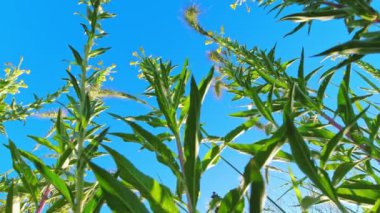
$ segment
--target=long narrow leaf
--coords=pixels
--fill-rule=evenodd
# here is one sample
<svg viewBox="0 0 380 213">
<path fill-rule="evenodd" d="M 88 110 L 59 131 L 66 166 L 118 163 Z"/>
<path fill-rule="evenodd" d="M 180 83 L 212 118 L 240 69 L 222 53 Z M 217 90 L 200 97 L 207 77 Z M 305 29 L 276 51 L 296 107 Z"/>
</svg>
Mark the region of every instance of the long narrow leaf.
<svg viewBox="0 0 380 213">
<path fill-rule="evenodd" d="M 121 183 L 114 177 L 106 171 L 93 163 L 89 162 L 89 165 L 94 173 L 100 185 L 105 193 L 104 195 L 107 202 L 111 209 L 117 212 L 148 213 L 149 212 L 144 205 L 140 200 L 131 190 Z"/>
<path fill-rule="evenodd" d="M 249 161 L 251 162 L 247 165 L 246 170 L 244 176 L 246 182 L 248 178 L 250 183 L 251 181 L 251 186 L 250 207 L 250 212 L 253 213 L 261 213 L 263 210 L 266 196 L 265 187 L 265 183 L 264 179 L 261 174 L 259 165 L 257 165 L 256 161 Z"/>
<path fill-rule="evenodd" d="M 139 125 L 133 122 L 129 121 L 125 121 L 126 123 L 130 125 L 135 132 L 146 140 L 143 143 L 145 147 L 152 151 L 156 154 L 158 161 L 169 167 L 175 175 L 180 176 L 180 172 L 179 167 L 173 152 L 157 137 L 149 132 Z"/>
<path fill-rule="evenodd" d="M 287 111 L 285 114 L 285 124 L 287 127 L 287 133 L 289 144 L 290 144 L 292 153 L 295 160 L 301 171 L 305 173 L 318 188 L 336 204 L 341 211 L 346 212 L 345 208 L 343 206 L 338 199 L 335 190 L 332 185 L 329 179 L 327 174 L 322 170 L 316 168 L 315 164 L 311 158 L 310 151 L 308 147 L 302 137 L 297 130 Z"/>
<path fill-rule="evenodd" d="M 169 189 L 165 186 L 159 183 L 155 180 L 139 171 L 132 163 L 120 154 L 114 150 L 107 146 L 103 145 L 103 146 L 111 155 L 115 161 L 117 165 L 120 177 L 129 184 L 139 191 L 143 197 L 147 199 L 151 207 L 152 211 L 157 212 L 179 212 L 174 202 L 174 198 Z"/>
<path fill-rule="evenodd" d="M 193 77 L 191 80 L 190 107 L 189 110 L 189 114 L 187 118 L 185 130 L 184 145 L 185 163 L 184 167 L 186 176 L 185 179 L 188 190 L 190 195 L 193 209 L 197 206 L 196 205 L 198 198 L 200 187 L 200 176 L 202 168 L 200 160 L 198 154 L 199 150 L 200 124 L 201 98 L 200 93 Z"/>
<path fill-rule="evenodd" d="M 13 167 L 18 174 L 23 184 L 31 195 L 33 201 L 34 201 L 36 205 L 37 207 L 40 197 L 40 195 L 39 182 L 33 171 L 31 169 L 24 161 L 21 156 L 19 151 L 16 147 L 14 143 L 11 141 L 9 141 L 9 148 L 11 152 L 13 164 Z"/>
<path fill-rule="evenodd" d="M 20 212 L 20 199 L 18 195 L 16 187 L 14 183 L 14 181 L 12 181 L 12 183 L 10 187 L 9 188 L 6 200 L 5 213 L 9 213 Z"/>
<path fill-rule="evenodd" d="M 74 200 L 73 195 L 71 190 L 67 185 L 64 180 L 59 177 L 54 171 L 51 171 L 51 169 L 45 165 L 38 161 L 34 162 L 33 162 L 36 167 L 38 170 L 48 182 L 52 184 L 73 207 L 74 203 Z"/>
</svg>

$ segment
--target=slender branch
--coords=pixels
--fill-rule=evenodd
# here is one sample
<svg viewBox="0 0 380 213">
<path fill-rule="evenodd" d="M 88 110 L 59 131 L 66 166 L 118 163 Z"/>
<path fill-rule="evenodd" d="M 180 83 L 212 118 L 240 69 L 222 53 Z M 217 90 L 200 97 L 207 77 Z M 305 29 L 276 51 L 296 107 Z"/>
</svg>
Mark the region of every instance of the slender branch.
<svg viewBox="0 0 380 213">
<path fill-rule="evenodd" d="M 321 112 L 323 111 L 319 112 L 322 117 L 327 120 L 329 124 L 330 124 L 336 128 L 340 131 L 343 130 L 344 127 L 339 124 L 332 118 L 323 112 Z M 349 137 L 350 139 L 350 136 Z"/>
<path fill-rule="evenodd" d="M 330 124 L 336 128 L 340 131 L 341 131 L 345 128 L 339 124 L 332 118 L 323 112 L 321 112 L 323 111 L 319 112 L 322 117 L 327 120 L 329 124 Z M 368 150 L 368 146 L 364 144 L 360 144 L 357 146 L 359 146 L 361 150 L 368 154 L 370 154 Z M 352 140 L 354 140 L 349 132 L 348 132 L 344 135 L 348 138 Z M 375 160 L 379 163 L 380 163 L 380 159 L 374 157 L 374 161 Z"/>
<path fill-rule="evenodd" d="M 36 212 L 37 213 L 41 213 L 45 205 L 48 198 L 49 194 L 51 191 L 50 185 L 48 185 L 45 190 L 43 194 L 42 198 L 39 204 L 39 206 Z"/>
</svg>

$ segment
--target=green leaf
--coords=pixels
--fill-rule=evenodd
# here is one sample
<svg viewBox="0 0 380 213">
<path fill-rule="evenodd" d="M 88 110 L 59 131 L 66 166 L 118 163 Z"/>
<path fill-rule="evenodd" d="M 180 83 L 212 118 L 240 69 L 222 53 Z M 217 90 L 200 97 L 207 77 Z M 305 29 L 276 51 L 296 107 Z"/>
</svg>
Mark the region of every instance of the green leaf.
<svg viewBox="0 0 380 213">
<path fill-rule="evenodd" d="M 6 200 L 5 213 L 11 213 L 20 212 L 20 199 L 18 195 L 16 186 L 15 185 L 13 180 L 12 183 L 10 187 L 9 188 Z"/>
<path fill-rule="evenodd" d="M 252 88 L 248 91 L 250 96 L 254 102 L 256 107 L 261 114 L 269 121 L 274 124 L 276 124 L 275 120 L 274 120 L 272 115 L 270 111 L 265 107 L 258 94 L 256 90 L 257 89 Z"/>
<path fill-rule="evenodd" d="M 306 82 L 304 74 L 304 48 L 302 48 L 302 50 L 300 62 L 298 70 L 298 80 L 299 86 L 302 92 L 307 93 L 306 86 Z"/>
<path fill-rule="evenodd" d="M 256 160 L 251 160 L 249 164 L 246 167 L 244 175 L 245 182 L 250 182 L 251 184 L 250 208 L 250 213 L 261 213 L 263 210 L 266 196 L 265 187 L 265 183 L 264 179 L 261 174 L 260 169 L 260 165 L 257 165 Z"/>
<path fill-rule="evenodd" d="M 380 88 L 374 83 L 362 74 L 360 72 L 356 72 L 359 76 L 369 84 L 373 89 L 379 93 L 380 93 Z M 380 72 L 379 73 L 380 75 Z"/>
<path fill-rule="evenodd" d="M 70 156 L 73 151 L 73 149 L 71 148 L 66 148 L 66 149 L 59 157 L 57 161 L 56 168 L 61 168 L 65 165 L 66 161 L 68 161 Z"/>
<path fill-rule="evenodd" d="M 372 165 L 371 166 L 371 161 L 367 160 L 365 163 L 366 168 L 367 172 L 366 170 L 367 174 L 365 175 L 368 175 L 374 179 L 376 183 L 380 185 L 380 177 L 376 174 Z"/>
<path fill-rule="evenodd" d="M 224 140 L 227 144 L 228 143 L 232 141 L 240 135 L 244 133 L 244 132 L 248 130 L 252 127 L 256 125 L 259 120 L 259 118 L 257 117 L 253 117 L 243 123 L 232 130 L 224 136 Z"/>
<path fill-rule="evenodd" d="M 374 185 L 363 182 L 358 182 L 360 183 L 344 184 L 337 188 L 337 193 L 340 198 L 346 199 L 357 203 L 364 204 L 369 204 L 373 205 L 376 203 L 380 196 L 380 185 Z"/>
<path fill-rule="evenodd" d="M 164 64 L 161 60 L 159 66 L 156 61 L 150 58 L 146 58 L 140 63 L 140 67 L 143 71 L 144 77 L 149 81 L 150 85 L 154 91 L 154 95 L 156 96 L 156 100 L 159 106 L 159 108 L 165 117 L 169 128 L 174 134 L 178 134 L 178 129 L 176 121 L 176 110 L 173 106 L 172 100 L 170 95 L 169 74 L 173 67 L 168 63 Z"/>
<path fill-rule="evenodd" d="M 88 159 L 92 159 L 91 158 L 96 151 L 97 151 L 99 146 L 105 138 L 108 132 L 109 128 L 109 127 L 100 132 L 93 140 L 91 140 L 90 144 L 86 146 L 85 151 L 85 153 Z"/>
<path fill-rule="evenodd" d="M 91 52 L 88 56 L 90 58 L 96 57 L 97 56 L 103 54 L 110 49 L 112 48 L 99 48 L 97 49 L 96 49 L 92 51 Z"/>
<path fill-rule="evenodd" d="M 302 212 L 306 211 L 305 210 L 302 206 L 301 204 L 302 202 L 302 195 L 300 190 L 298 186 L 299 184 L 299 183 L 295 177 L 291 169 L 289 167 L 289 175 L 291 179 L 293 190 L 296 196 L 296 197 L 302 208 Z"/>
<path fill-rule="evenodd" d="M 351 101 L 351 100 L 349 96 L 350 85 L 349 87 L 350 77 L 351 66 L 350 63 L 347 67 L 345 74 L 340 86 L 338 94 L 338 104 L 337 102 L 338 107 L 337 112 L 347 126 L 351 122 L 354 117 L 354 113 Z"/>
<path fill-rule="evenodd" d="M 281 21 L 287 20 L 297 22 L 306 22 L 314 20 L 319 20 L 324 21 L 334 19 L 342 18 L 348 15 L 349 15 L 347 9 L 338 9 L 328 10 L 324 10 L 320 9 L 322 10 L 315 10 L 299 13 L 295 13 L 281 18 Z"/>
<path fill-rule="evenodd" d="M 306 210 L 310 208 L 312 206 L 316 204 L 318 204 L 322 202 L 323 202 L 327 201 L 325 200 L 320 196 L 316 197 L 306 196 L 304 198 L 303 196 L 301 203 L 301 207 Z"/>
<path fill-rule="evenodd" d="M 280 150 L 282 146 L 285 142 L 285 136 L 286 128 L 287 127 L 283 126 L 277 130 L 270 139 L 269 139 L 263 143 L 263 144 L 258 150 L 254 158 L 255 164 L 257 166 L 261 169 L 262 168 L 272 160 L 274 156 L 278 155 L 277 154 Z"/>
<path fill-rule="evenodd" d="M 245 144 L 229 143 L 228 146 L 239 151 L 255 156 L 255 159 L 260 168 L 261 168 L 271 161 L 272 158 L 278 159 L 286 161 L 293 161 L 293 157 L 289 154 L 281 150 L 280 150 L 285 140 L 284 133 L 286 132 L 284 125 L 273 134 L 271 138 L 261 140 L 257 142 L 250 144 Z"/>
<path fill-rule="evenodd" d="M 333 55 L 338 55 L 336 54 L 343 55 L 347 55 L 351 54 L 364 55 L 378 53 L 380 52 L 380 41 L 378 40 L 366 39 L 368 40 L 352 40 L 339 45 L 337 45 L 331 48 L 316 55 L 316 56 Z"/>
<path fill-rule="evenodd" d="M 42 138 L 28 135 L 30 136 L 27 136 L 33 139 L 33 140 L 42 145 L 50 149 L 51 150 L 55 151 L 57 153 L 61 153 L 61 152 L 60 148 L 54 145 L 48 140 L 46 138 Z"/>
<path fill-rule="evenodd" d="M 199 89 L 199 95 L 201 103 L 202 103 L 204 99 L 211 84 L 212 79 L 214 74 L 214 66 L 212 66 L 208 74 L 205 79 L 204 79 L 200 82 Z"/>
<path fill-rule="evenodd" d="M 100 187 L 98 187 L 96 191 L 89 201 L 87 201 L 83 209 L 83 213 L 99 213 L 105 201 L 105 199 L 103 195 L 103 193 Z"/>
<path fill-rule="evenodd" d="M 299 24 L 293 29 L 293 30 L 287 33 L 287 34 L 283 36 L 284 38 L 289 36 L 297 32 L 305 26 L 307 22 L 303 22 Z"/>
<path fill-rule="evenodd" d="M 339 165 L 337 169 L 335 170 L 333 175 L 332 180 L 333 185 L 338 185 L 340 181 L 344 178 L 347 173 L 351 171 L 354 167 L 361 163 L 365 160 L 367 160 L 368 159 L 365 159 L 354 162 L 345 162 Z"/>
<path fill-rule="evenodd" d="M 373 77 L 378 80 L 380 80 L 380 70 L 374 67 L 375 66 L 362 60 L 358 60 L 354 62 L 361 68 L 361 69 L 369 74 Z"/>
<path fill-rule="evenodd" d="M 52 204 L 46 211 L 46 213 L 51 213 L 62 212 L 62 210 L 61 209 L 66 206 L 67 202 L 63 196 L 61 199 L 59 199 Z"/>
<path fill-rule="evenodd" d="M 160 139 L 134 122 L 123 120 L 128 124 L 129 124 L 134 131 L 139 135 L 145 139 L 145 141 L 141 142 L 145 148 L 155 153 L 158 160 L 160 162 L 169 167 L 176 176 L 181 176 L 180 170 L 174 154 Z"/>
<path fill-rule="evenodd" d="M 122 139 L 123 141 L 128 142 L 141 142 L 139 138 L 134 134 L 122 133 L 119 132 L 115 133 L 110 133 L 110 135 L 113 135 L 118 137 Z"/>
<path fill-rule="evenodd" d="M 100 167 L 89 161 L 89 165 L 94 173 L 104 193 L 104 196 L 108 204 L 111 209 L 117 212 L 131 212 L 140 213 L 149 212 L 144 205 L 140 200 L 131 190 L 121 183 L 114 177 L 106 171 Z"/>
<path fill-rule="evenodd" d="M 357 122 L 365 113 L 369 108 L 368 106 L 367 108 L 357 115 L 348 125 L 344 128 L 330 140 L 329 141 L 323 148 L 321 152 L 321 157 L 320 161 L 322 169 L 323 168 L 325 168 L 327 162 L 330 156 L 333 152 L 337 146 L 339 142 L 343 137 L 345 135 L 350 131 L 353 126 L 357 124 Z"/>
<path fill-rule="evenodd" d="M 223 197 L 218 210 L 218 213 L 224 213 L 239 212 L 243 212 L 244 208 L 244 199 L 242 199 L 242 193 L 240 192 L 240 188 L 236 188 L 231 190 Z"/>
<path fill-rule="evenodd" d="M 327 196 L 334 202 L 341 211 L 346 212 L 345 208 L 343 206 L 337 198 L 335 190 L 332 185 L 330 181 L 326 172 L 320 169 L 316 169 L 314 161 L 311 158 L 310 151 L 308 147 L 302 137 L 297 130 L 291 118 L 290 117 L 289 112 L 285 111 L 285 120 L 284 122 L 287 128 L 287 134 L 289 145 L 290 143 L 292 153 L 295 160 L 301 171 L 306 174 L 315 185 Z"/>
<path fill-rule="evenodd" d="M 379 212 L 380 210 L 380 197 L 376 202 L 372 209 L 371 208 L 371 212 Z"/>
<path fill-rule="evenodd" d="M 185 63 L 184 63 L 182 71 L 179 75 L 178 83 L 177 84 L 174 90 L 173 104 L 175 107 L 177 109 L 180 103 L 181 98 L 184 96 L 185 88 L 189 76 L 188 65 L 188 60 L 186 59 Z"/>
<path fill-rule="evenodd" d="M 10 148 L 13 163 L 13 167 L 14 169 L 18 174 L 23 184 L 30 194 L 36 206 L 38 206 L 39 198 L 40 200 L 40 195 L 39 182 L 33 171 L 31 169 L 23 160 L 21 156 L 19 151 L 15 145 L 10 139 L 9 141 L 9 150 Z"/>
<path fill-rule="evenodd" d="M 22 150 L 18 150 L 21 156 L 33 162 L 35 161 L 39 161 L 42 162 L 42 160 L 38 157 L 29 152 Z"/>
<path fill-rule="evenodd" d="M 323 101 L 325 98 L 325 92 L 327 88 L 328 85 L 330 85 L 330 82 L 332 78 L 336 71 L 337 70 L 331 70 L 326 72 L 325 72 L 322 77 L 323 77 L 322 83 L 321 83 L 317 93 L 318 100 L 322 102 L 323 105 Z"/>
<path fill-rule="evenodd" d="M 150 205 L 152 211 L 157 212 L 179 212 L 174 202 L 174 198 L 169 189 L 152 178 L 146 175 L 141 172 L 128 160 L 120 154 L 114 150 L 107 146 L 103 145 L 103 146 L 111 155 L 115 161 L 117 165 L 120 177 L 129 184 L 139 191 L 144 198 L 146 198 Z"/>
<path fill-rule="evenodd" d="M 67 145 L 67 144 L 70 140 L 66 130 L 67 130 L 65 124 L 65 123 L 62 117 L 62 112 L 60 108 L 58 111 L 57 119 L 55 123 L 55 127 L 57 135 L 56 139 L 59 144 L 60 149 L 63 150 Z"/>
<path fill-rule="evenodd" d="M 202 173 L 206 171 L 206 170 L 214 165 L 219 161 L 220 157 L 221 147 L 217 145 L 213 144 L 212 143 L 212 148 L 210 148 L 203 158 L 201 165 L 202 165 Z"/>
<path fill-rule="evenodd" d="M 320 66 L 318 67 L 312 71 L 308 74 L 306 75 L 305 80 L 307 82 L 319 71 L 324 67 L 322 66 Z"/>
<path fill-rule="evenodd" d="M 186 185 L 190 195 L 193 209 L 195 209 L 197 203 L 200 187 L 200 177 L 202 168 L 200 160 L 198 154 L 199 150 L 200 124 L 201 98 L 200 93 L 194 79 L 192 77 L 191 82 L 190 103 L 189 114 L 187 118 L 186 123 L 184 139 L 184 152 L 185 158 L 184 169 L 186 177 L 185 176 Z"/>
<path fill-rule="evenodd" d="M 72 52 L 74 57 L 77 64 L 77 65 L 82 66 L 83 64 L 83 60 L 79 52 L 76 50 L 70 45 L 69 46 L 69 47 Z"/>
<path fill-rule="evenodd" d="M 55 172 L 51 171 L 51 169 L 39 161 L 35 161 L 34 164 L 37 169 L 46 180 L 53 185 L 72 206 L 74 205 L 74 198 L 71 190 L 67 185 L 64 180 L 59 177 Z"/>
<path fill-rule="evenodd" d="M 266 73 L 263 71 L 259 69 L 258 69 L 256 70 L 255 70 L 260 76 L 261 77 L 268 83 L 272 85 L 275 85 L 282 88 L 288 89 L 288 85 L 283 81 L 279 79 L 278 79 L 271 75 Z"/>
<path fill-rule="evenodd" d="M 251 117 L 257 115 L 258 111 L 257 109 L 252 109 L 248 110 L 242 111 L 232 113 L 228 116 L 237 117 Z"/>
<path fill-rule="evenodd" d="M 255 143 L 247 144 L 233 143 L 229 143 L 228 146 L 233 149 L 237 150 L 237 151 L 252 155 L 252 156 L 256 156 L 256 155 L 263 146 L 269 146 L 265 144 L 267 143 L 265 142 L 269 142 L 273 139 L 270 138 L 268 139 L 264 139 Z M 277 154 L 274 157 L 275 161 L 276 160 L 287 162 L 293 162 L 294 160 L 291 154 L 281 150 L 279 150 Z"/>
</svg>

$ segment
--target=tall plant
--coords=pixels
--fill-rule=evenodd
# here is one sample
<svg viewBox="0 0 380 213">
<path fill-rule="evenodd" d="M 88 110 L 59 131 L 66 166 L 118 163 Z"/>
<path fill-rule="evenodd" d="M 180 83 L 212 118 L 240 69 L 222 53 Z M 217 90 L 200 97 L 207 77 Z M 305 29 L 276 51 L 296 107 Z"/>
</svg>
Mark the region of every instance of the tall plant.
<svg viewBox="0 0 380 213">
<path fill-rule="evenodd" d="M 236 112 L 231 116 L 248 118 L 243 126 L 255 119 L 265 123 L 265 128 L 270 137 L 251 144 L 240 144 L 224 142 L 232 148 L 252 155 L 252 159 L 247 165 L 242 185 L 230 191 L 222 200 L 219 208 L 227 212 L 233 209 L 241 211 L 244 203 L 244 194 L 251 183 L 250 208 L 252 212 L 262 212 L 265 195 L 265 184 L 259 170 L 273 160 L 277 159 L 296 164 L 314 188 L 318 189 L 319 193 L 313 196 L 302 196 L 298 188 L 299 183 L 305 183 L 304 178 L 297 180 L 292 174 L 293 186 L 304 212 L 312 205 L 328 201 L 332 202 L 343 212 L 350 211 L 341 201 L 370 205 L 364 211 L 377 212 L 379 207 L 379 171 L 375 165 L 379 162 L 378 121 L 378 106 L 370 97 L 378 93 L 376 84 L 366 76 L 366 72 L 376 77 L 379 71 L 370 64 L 359 60 L 368 54 L 376 53 L 377 32 L 368 32 L 377 21 L 378 12 L 370 5 L 371 1 L 339 1 L 335 2 L 317 1 L 284 1 L 271 9 L 280 11 L 295 4 L 303 6 L 303 12 L 288 15 L 281 19 L 301 22 L 289 35 L 294 33 L 307 24 L 311 25 L 313 20 L 344 19 L 348 31 L 354 33 L 353 40 L 331 48 L 316 56 L 342 55 L 345 59 L 321 74 L 321 83 L 318 89 L 310 81 L 315 74 L 322 71 L 321 66 L 310 71 L 305 70 L 304 49 L 299 59 L 298 74 L 294 77 L 288 73 L 288 68 L 295 60 L 283 62 L 275 57 L 275 48 L 265 51 L 258 48 L 249 49 L 235 41 L 204 29 L 198 22 L 198 11 L 196 7 L 189 8 L 186 13 L 186 19 L 193 28 L 219 46 L 218 51 L 211 52 L 210 56 L 220 68 L 218 87 L 224 86 L 234 96 L 234 100 L 247 99 L 252 102 L 253 108 L 247 111 Z M 337 99 L 337 106 L 335 110 L 324 101 L 326 90 L 334 73 L 344 69 L 344 76 L 340 84 Z M 358 95 L 359 91 L 350 86 L 351 69 L 354 64 L 358 64 L 361 69 L 357 74 L 372 91 L 364 95 Z M 276 1 L 261 1 L 263 6 L 273 5 Z M 291 154 L 281 147 L 286 143 L 290 145 Z M 281 114 L 283 118 L 279 118 L 276 114 Z"/>
<path fill-rule="evenodd" d="M 348 32 L 354 34 L 352 40 L 323 51 L 319 56 L 341 55 L 343 60 L 326 70 L 321 67 L 307 70 L 304 49 L 298 59 L 283 61 L 278 58 L 275 47 L 268 51 L 255 47 L 251 49 L 220 34 L 206 30 L 199 24 L 197 7 L 190 7 L 186 12 L 185 17 L 190 26 L 219 47 L 209 55 L 218 71 L 215 83 L 216 92 L 223 88 L 233 95 L 233 101 L 245 100 L 251 103 L 252 109 L 235 112 L 232 116 L 246 119 L 243 123 L 221 137 L 210 136 L 201 122 L 201 107 L 215 74 L 214 67 L 198 85 L 191 75 L 187 60 L 177 75 L 171 62 L 149 56 L 134 54 L 141 72 L 139 76 L 149 84 L 142 100 L 128 94 L 103 89 L 102 85 L 115 66 L 105 67 L 91 60 L 106 52 L 109 48 L 97 47 L 96 40 L 106 36 L 100 21 L 115 16 L 102 8 L 109 0 L 80 0 L 86 8 L 85 23 L 81 24 L 87 39 L 82 50 L 69 46 L 74 58 L 72 65 L 67 70 L 67 86 L 45 99 L 36 99 L 36 103 L 23 107 L 5 103 L 6 97 L 25 85 L 16 79 L 23 71 L 18 68 L 6 69 L 6 78 L 2 81 L 0 123 L 25 116 L 45 103 L 51 102 L 70 87 L 66 96 L 68 104 L 53 117 L 54 127 L 47 138 L 30 136 L 37 143 L 48 148 L 55 158 L 49 165 L 31 152 L 19 149 L 11 140 L 8 146 L 17 176 L 3 175 L 0 189 L 8 193 L 1 208 L 6 212 L 100 212 L 105 203 L 114 212 L 197 212 L 201 178 L 208 168 L 218 163 L 220 159 L 229 161 L 221 156 L 224 150 L 230 148 L 252 156 L 242 173 L 242 182 L 221 197 L 214 194 L 207 212 L 243 212 L 246 208 L 251 212 L 263 212 L 267 197 L 266 192 L 267 179 L 261 172 L 270 167 L 274 160 L 283 161 L 292 168 L 297 167 L 300 172 L 294 173 L 289 169 L 289 178 L 302 212 L 307 212 L 310 207 L 323 203 L 332 203 L 342 212 L 352 211 L 345 202 L 357 204 L 366 212 L 380 212 L 380 180 L 377 165 L 380 161 L 379 136 L 380 121 L 379 106 L 372 97 L 380 92 L 376 82 L 379 78 L 379 70 L 369 63 L 361 60 L 366 54 L 378 53 L 379 34 L 373 26 L 378 22 L 378 13 L 367 0 L 349 1 L 340 0 L 334 1 L 259 1 L 263 7 L 278 3 L 272 10 L 280 12 L 293 5 L 301 6 L 302 11 L 285 16 L 282 20 L 291 20 L 301 23 L 287 35 L 294 33 L 315 20 L 344 19 Z M 116 136 L 128 142 L 140 144 L 143 149 L 154 154 L 158 162 L 169 168 L 176 181 L 175 191 L 142 172 L 128 159 L 116 150 L 103 144 Z M 105 95 L 132 99 L 150 108 L 148 113 L 136 116 L 110 114 L 115 118 L 126 123 L 134 132 L 118 132 L 108 133 L 109 129 L 97 119 L 107 108 L 102 99 Z M 258 127 L 266 131 L 267 137 L 250 144 L 236 143 L 236 137 L 253 127 Z M 323 100 L 336 72 L 343 72 L 336 99 L 336 108 Z M 112 172 L 94 163 L 93 158 L 109 154 L 116 163 L 117 170 Z M 352 75 L 362 78 L 366 94 L 352 86 Z M 297 76 L 291 75 L 289 67 L 298 60 Z M 210 149 L 201 157 L 199 150 L 202 144 Z M 312 80 L 319 72 L 321 83 L 317 86 Z M 245 1 L 237 1 L 232 4 L 233 9 Z M 352 73 L 353 66 L 360 68 L 360 72 Z M 304 195 L 305 190 L 312 190 L 313 194 Z M 86 177 L 92 175 L 96 178 L 92 180 Z M 278 205 L 278 211 L 285 211 Z"/>
<path fill-rule="evenodd" d="M 71 93 L 67 95 L 68 104 L 64 106 L 64 110 L 68 115 L 59 110 L 54 121 L 55 127 L 49 135 L 53 137 L 54 143 L 48 138 L 30 136 L 33 140 L 49 149 L 56 157 L 53 166 L 49 166 L 32 153 L 18 149 L 12 141 L 9 142 L 9 148 L 12 154 L 13 166 L 19 177 L 14 180 L 8 191 L 7 202 L 5 208 L 7 212 L 14 211 L 31 211 L 42 212 L 47 202 L 51 204 L 47 212 L 54 212 L 59 210 L 70 209 L 74 212 L 92 211 L 100 206 L 91 206 L 91 201 L 96 194 L 98 188 L 96 183 L 86 182 L 85 178 L 89 160 L 102 154 L 96 150 L 100 143 L 105 139 L 108 129 L 93 120 L 106 109 L 101 98 L 108 95 L 123 95 L 109 90 L 102 90 L 102 85 L 106 78 L 112 71 L 115 66 L 105 67 L 90 63 L 90 59 L 95 58 L 106 52 L 110 48 L 99 48 L 95 46 L 95 41 L 107 35 L 99 23 L 104 19 L 111 18 L 115 15 L 103 10 L 103 5 L 109 1 L 93 0 L 79 2 L 86 6 L 86 13 L 84 17 L 87 23 L 81 24 L 85 33 L 87 40 L 82 53 L 69 45 L 74 57 L 74 67 L 78 68 L 79 74 L 77 78 L 70 65 L 67 71 L 69 84 L 74 92 L 74 97 Z M 36 170 L 31 167 L 25 160 L 31 162 Z"/>
</svg>

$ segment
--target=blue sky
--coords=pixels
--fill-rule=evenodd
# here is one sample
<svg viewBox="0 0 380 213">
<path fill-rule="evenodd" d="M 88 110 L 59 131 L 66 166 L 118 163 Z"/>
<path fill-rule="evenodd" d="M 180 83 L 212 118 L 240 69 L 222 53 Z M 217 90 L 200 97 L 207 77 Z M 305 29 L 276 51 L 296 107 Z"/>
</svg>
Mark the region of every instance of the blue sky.
<svg viewBox="0 0 380 213">
<path fill-rule="evenodd" d="M 128 65 L 134 59 L 131 53 L 143 47 L 148 55 L 160 56 L 182 66 L 185 59 L 189 59 L 191 70 L 198 81 L 207 74 L 212 64 L 206 55 L 214 46 L 205 46 L 205 39 L 186 25 L 183 16 L 186 7 L 194 4 L 198 5 L 201 11 L 200 21 L 206 29 L 217 31 L 224 25 L 226 35 L 250 47 L 257 46 L 263 49 L 269 49 L 277 44 L 277 57 L 288 59 L 299 57 L 302 47 L 306 48 L 307 68 L 315 68 L 323 58 L 310 58 L 309 56 L 316 54 L 337 43 L 341 43 L 348 39 L 342 22 L 315 22 L 310 36 L 303 30 L 291 37 L 283 38 L 296 24 L 288 22 L 278 22 L 278 18 L 274 18 L 274 14 L 267 15 L 268 11 L 251 5 L 251 12 L 247 13 L 244 6 L 234 11 L 228 5 L 233 2 L 212 0 L 204 1 L 113 1 L 105 9 L 117 14 L 116 18 L 104 21 L 103 25 L 109 36 L 99 41 L 100 46 L 113 47 L 102 58 L 106 65 L 117 64 L 117 72 L 113 76 L 115 80 L 106 83 L 106 87 L 138 95 L 144 91 L 147 84 L 137 78 L 138 68 Z M 84 36 L 79 23 L 83 21 L 75 12 L 83 12 L 83 6 L 77 5 L 76 1 L 44 1 L 15 0 L 2 2 L 2 12 L 0 16 L 2 31 L 0 42 L 0 62 L 10 62 L 17 64 L 20 57 L 24 57 L 23 68 L 30 69 L 32 74 L 22 77 L 29 87 L 23 90 L 17 99 L 26 103 L 32 100 L 34 94 L 41 96 L 54 91 L 63 85 L 66 74 L 67 60 L 73 60 L 67 44 L 69 44 L 79 49 L 83 46 Z M 224 135 L 243 120 L 229 118 L 227 114 L 239 110 L 239 104 L 230 102 L 230 96 L 224 92 L 221 97 L 216 97 L 211 88 L 202 109 L 202 120 L 206 125 L 206 130 L 215 135 Z M 213 191 L 222 195 L 239 183 L 239 175 L 222 162 L 203 176 L 199 210 L 204 209 Z M 111 145 L 123 153 L 143 171 L 173 187 L 175 182 L 169 171 L 156 163 L 152 154 L 140 150 L 138 145 L 126 144 L 115 138 Z M 33 148 L 34 144 L 26 135 L 44 136 L 49 129 L 50 121 L 30 117 L 26 122 L 7 122 L 8 137 L 15 141 L 18 146 L 28 150 Z M 145 108 L 129 101 L 111 99 L 106 101 L 110 112 L 126 115 L 136 115 L 144 112 Z M 228 150 L 222 155 L 242 170 L 249 158 Z M 126 125 L 105 115 L 104 122 L 111 127 L 112 132 L 121 131 L 130 132 Z M 253 142 L 264 136 L 259 130 L 255 129 L 238 140 L 244 142 Z M 0 152 L 4 162 L 0 167 L 1 172 L 11 168 L 8 151 L 0 146 Z M 283 183 L 272 177 L 273 182 L 268 191 L 270 196 L 275 197 L 280 195 L 277 187 Z M 103 161 L 103 167 L 114 167 L 113 163 L 107 159 Z M 7 143 L 3 136 L 1 143 Z M 38 152 L 43 155 L 43 150 Z"/>
</svg>

